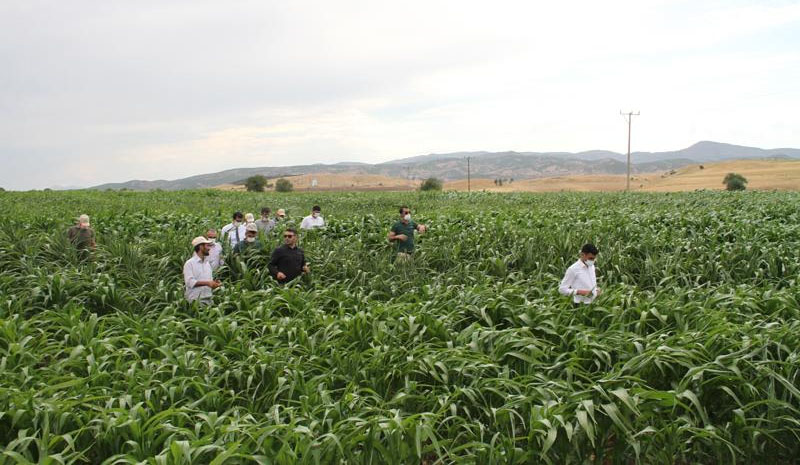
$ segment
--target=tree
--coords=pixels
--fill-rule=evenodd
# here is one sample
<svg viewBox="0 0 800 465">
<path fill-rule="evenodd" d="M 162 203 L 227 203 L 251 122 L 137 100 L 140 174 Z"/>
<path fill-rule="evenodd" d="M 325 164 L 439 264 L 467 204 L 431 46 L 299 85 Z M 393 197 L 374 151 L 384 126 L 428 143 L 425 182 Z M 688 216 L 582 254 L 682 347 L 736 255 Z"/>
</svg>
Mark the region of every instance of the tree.
<svg viewBox="0 0 800 465">
<path fill-rule="evenodd" d="M 279 178 L 275 183 L 275 190 L 278 192 L 291 192 L 293 189 L 293 184 L 288 180 L 284 178 Z"/>
<path fill-rule="evenodd" d="M 255 176 L 248 177 L 245 181 L 245 186 L 247 191 L 252 192 L 263 192 L 265 187 L 267 184 L 267 179 L 262 175 L 253 175 Z"/>
<path fill-rule="evenodd" d="M 420 187 L 420 191 L 441 191 L 443 186 L 442 181 L 434 177 L 432 177 L 424 180 Z"/>
<path fill-rule="evenodd" d="M 728 191 L 736 191 L 745 190 L 748 182 L 746 178 L 740 174 L 734 173 L 728 173 L 723 180 L 723 184 L 725 184 Z"/>
</svg>

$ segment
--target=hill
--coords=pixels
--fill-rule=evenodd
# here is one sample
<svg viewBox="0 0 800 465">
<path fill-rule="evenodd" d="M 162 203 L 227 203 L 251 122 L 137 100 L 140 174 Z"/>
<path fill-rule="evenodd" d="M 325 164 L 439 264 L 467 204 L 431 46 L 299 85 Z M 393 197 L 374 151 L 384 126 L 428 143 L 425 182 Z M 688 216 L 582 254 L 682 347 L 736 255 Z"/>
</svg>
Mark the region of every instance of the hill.
<svg viewBox="0 0 800 465">
<path fill-rule="evenodd" d="M 553 152 L 459 152 L 443 154 L 431 154 L 395 160 L 378 164 L 352 163 L 321 164 L 272 167 L 236 168 L 215 173 L 202 174 L 181 179 L 148 181 L 140 180 L 95 186 L 94 189 L 173 190 L 208 188 L 228 184 L 238 184 L 248 177 L 259 174 L 271 178 L 307 175 L 332 174 L 353 176 L 368 175 L 401 178 L 419 179 L 434 177 L 449 181 L 467 178 L 466 157 L 470 157 L 471 176 L 475 178 L 534 179 L 561 176 L 592 175 L 623 175 L 626 171 L 626 155 L 608 151 L 594 150 L 577 153 Z M 636 152 L 632 154 L 632 173 L 649 173 L 674 170 L 689 165 L 719 160 L 779 158 L 787 159 L 800 158 L 800 149 L 764 149 L 703 141 L 682 150 L 666 152 Z"/>
</svg>

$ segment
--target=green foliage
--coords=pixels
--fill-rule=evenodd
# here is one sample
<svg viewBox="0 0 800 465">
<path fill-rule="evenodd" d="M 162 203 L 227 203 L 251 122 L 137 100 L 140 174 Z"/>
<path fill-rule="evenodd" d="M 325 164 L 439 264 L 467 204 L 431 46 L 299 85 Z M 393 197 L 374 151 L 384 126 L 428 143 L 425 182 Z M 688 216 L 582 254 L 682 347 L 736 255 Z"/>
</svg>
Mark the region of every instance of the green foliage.
<svg viewBox="0 0 800 465">
<path fill-rule="evenodd" d="M 248 177 L 245 181 L 245 187 L 248 192 L 263 192 L 265 187 L 268 183 L 266 178 L 262 175 L 255 175 Z"/>
<path fill-rule="evenodd" d="M 293 184 L 289 180 L 284 178 L 279 178 L 275 183 L 275 190 L 278 192 L 291 192 L 293 189 Z"/>
<path fill-rule="evenodd" d="M 441 191 L 443 186 L 442 181 L 435 177 L 431 177 L 424 180 L 421 185 L 420 188 L 421 191 Z"/>
<path fill-rule="evenodd" d="M 2 463 L 298 463 L 413 464 L 630 463 L 794 463 L 800 455 L 800 262 L 800 193 L 754 191 L 743 197 L 722 192 L 597 194 L 383 193 L 239 193 L 208 190 L 183 192 L 6 192 L 0 198 L 0 444 L 4 445 Z M 218 273 L 223 282 L 209 307 L 190 306 L 183 300 L 182 264 L 191 254 L 190 240 L 209 227 L 228 223 L 230 212 L 277 204 L 297 212 L 315 204 L 325 205 L 327 229 L 301 234 L 312 271 L 309 281 L 278 287 L 265 270 L 268 253 L 230 261 Z M 590 240 L 599 246 L 598 275 L 603 294 L 594 305 L 575 309 L 554 290 L 582 244 Z M 418 240 L 413 262 L 397 264 L 385 234 L 397 215 L 397 205 L 411 206 L 415 220 L 430 227 Z M 63 235 L 78 212 L 90 213 L 99 244 L 90 261 L 82 263 Z M 268 249 L 281 243 L 277 232 L 263 238 Z"/>
<path fill-rule="evenodd" d="M 747 179 L 743 176 L 739 174 L 735 173 L 728 173 L 723 180 L 723 184 L 725 184 L 728 191 L 738 191 L 746 189 Z"/>
</svg>

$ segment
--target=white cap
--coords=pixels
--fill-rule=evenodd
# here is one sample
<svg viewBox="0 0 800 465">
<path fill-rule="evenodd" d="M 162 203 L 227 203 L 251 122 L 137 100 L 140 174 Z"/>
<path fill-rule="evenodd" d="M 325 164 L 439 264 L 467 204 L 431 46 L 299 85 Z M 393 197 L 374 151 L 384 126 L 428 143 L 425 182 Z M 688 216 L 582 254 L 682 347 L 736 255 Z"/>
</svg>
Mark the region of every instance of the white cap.
<svg viewBox="0 0 800 465">
<path fill-rule="evenodd" d="M 78 219 L 79 223 L 82 224 L 88 225 L 90 224 L 90 220 L 89 216 L 85 214 L 81 214 Z"/>
<path fill-rule="evenodd" d="M 248 223 L 246 226 L 246 231 L 248 232 L 252 231 L 254 232 L 258 232 L 258 228 L 256 224 L 254 223 Z"/>
<path fill-rule="evenodd" d="M 210 240 L 203 236 L 198 236 L 192 240 L 192 247 L 195 247 L 200 244 L 210 244 L 214 242 Z"/>
<path fill-rule="evenodd" d="M 254 216 L 252 213 L 248 213 L 245 215 L 245 219 L 246 223 L 252 223 L 256 220 L 254 220 Z"/>
</svg>

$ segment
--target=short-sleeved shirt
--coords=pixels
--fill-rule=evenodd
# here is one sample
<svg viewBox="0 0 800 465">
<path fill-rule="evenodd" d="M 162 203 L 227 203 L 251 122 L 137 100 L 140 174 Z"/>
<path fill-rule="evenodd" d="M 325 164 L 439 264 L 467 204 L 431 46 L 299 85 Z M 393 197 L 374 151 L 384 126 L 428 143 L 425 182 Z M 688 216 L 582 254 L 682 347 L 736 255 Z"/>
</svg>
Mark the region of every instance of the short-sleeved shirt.
<svg viewBox="0 0 800 465">
<path fill-rule="evenodd" d="M 68 231 L 68 239 L 78 250 L 83 250 L 91 248 L 94 243 L 94 231 L 89 228 L 82 228 L 78 226 L 73 226 Z"/>
<path fill-rule="evenodd" d="M 417 224 L 413 221 L 409 221 L 407 224 L 399 221 L 392 226 L 391 231 L 398 235 L 403 234 L 407 236 L 407 241 L 401 241 L 399 240 L 395 241 L 397 252 L 409 253 L 413 253 L 414 247 L 414 233 L 416 230 Z"/>
<path fill-rule="evenodd" d="M 276 223 L 273 219 L 269 219 L 265 220 L 264 219 L 260 219 L 255 221 L 255 223 L 259 231 L 260 232 L 266 234 L 270 232 L 274 228 Z"/>
</svg>

